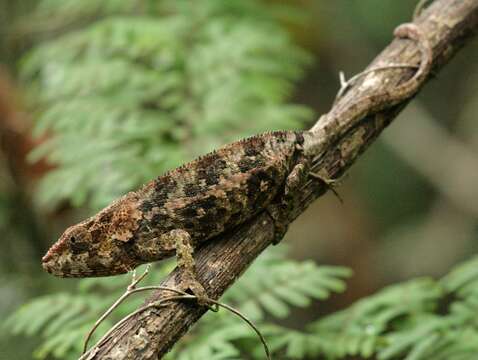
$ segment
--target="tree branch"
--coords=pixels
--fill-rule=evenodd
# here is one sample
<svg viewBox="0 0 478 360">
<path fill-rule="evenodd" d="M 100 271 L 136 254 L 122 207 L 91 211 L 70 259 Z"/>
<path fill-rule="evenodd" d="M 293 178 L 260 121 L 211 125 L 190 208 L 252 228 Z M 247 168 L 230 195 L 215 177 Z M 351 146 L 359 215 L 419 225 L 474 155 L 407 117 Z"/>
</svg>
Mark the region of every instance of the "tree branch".
<svg viewBox="0 0 478 360">
<path fill-rule="evenodd" d="M 115 330 L 90 353 L 87 359 L 158 359 L 167 352 L 205 312 L 205 308 L 199 307 L 194 303 L 176 302 L 165 308 L 148 310 L 133 317 Z M 198 279 L 205 287 L 211 298 L 218 299 L 250 264 L 273 240 L 274 226 L 268 214 L 262 212 L 257 217 L 237 228 L 210 241 L 196 251 Z M 474 35 L 478 26 L 478 0 L 436 0 L 416 21 L 432 43 L 434 54 L 433 64 L 435 73 Z M 345 171 L 395 117 L 406 104 L 405 103 L 367 117 L 338 140 L 329 146 L 313 165 L 313 169 L 334 178 L 340 177 Z M 335 103 L 331 111 L 335 117 L 339 117 L 350 105 L 371 91 L 378 93 L 394 87 L 410 78 L 413 74 L 413 69 L 393 69 L 369 74 L 349 90 L 345 96 Z M 400 63 L 418 64 L 421 57 L 416 45 L 409 41 L 395 40 L 373 61 L 369 68 Z M 309 204 L 326 191 L 325 187 L 316 181 L 309 181 L 298 195 L 302 201 L 290 214 L 290 222 L 306 209 Z M 160 285 L 183 289 L 177 268 Z M 161 298 L 164 294 L 156 291 L 145 303 L 148 304 Z"/>
</svg>

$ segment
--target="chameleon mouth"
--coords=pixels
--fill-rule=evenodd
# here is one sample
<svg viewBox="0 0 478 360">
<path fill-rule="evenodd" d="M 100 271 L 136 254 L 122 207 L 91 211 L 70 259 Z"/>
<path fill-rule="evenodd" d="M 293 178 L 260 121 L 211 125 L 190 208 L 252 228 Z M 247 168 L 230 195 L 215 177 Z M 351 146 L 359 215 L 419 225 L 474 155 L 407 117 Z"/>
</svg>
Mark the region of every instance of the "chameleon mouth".
<svg viewBox="0 0 478 360">
<path fill-rule="evenodd" d="M 45 271 L 55 276 L 66 278 L 76 278 L 99 277 L 117 275 L 126 273 L 132 270 L 138 264 L 132 264 L 128 265 L 124 264 L 110 268 L 111 267 L 105 267 L 98 264 L 95 266 L 89 266 L 83 262 L 79 262 L 61 261 L 58 254 L 48 252 L 42 259 L 42 266 Z"/>
<path fill-rule="evenodd" d="M 68 261 L 62 260 L 57 248 L 54 248 L 56 243 L 47 253 L 42 259 L 42 266 L 45 271 L 55 276 L 62 277 L 85 277 L 92 276 L 92 271 L 87 268 L 80 268 L 78 265 L 72 264 Z"/>
<path fill-rule="evenodd" d="M 93 270 L 67 266 L 59 267 L 57 262 L 52 260 L 42 262 L 43 269 L 52 275 L 59 277 L 66 278 L 76 278 L 99 277 L 117 275 L 121 274 L 126 273 L 131 270 L 128 268 L 117 268 L 113 271 L 109 269 L 102 270 L 98 269 Z"/>
<path fill-rule="evenodd" d="M 43 257 L 41 261 L 42 261 L 42 266 L 44 270 L 53 275 L 63 277 L 68 276 L 67 273 L 61 270 L 60 261 L 60 255 L 62 247 L 61 243 L 58 242 L 53 245 Z"/>
<path fill-rule="evenodd" d="M 42 259 L 42 266 L 44 270 L 53 275 L 62 277 L 67 276 L 66 274 L 58 269 L 58 265 L 53 255 L 48 252 Z"/>
</svg>

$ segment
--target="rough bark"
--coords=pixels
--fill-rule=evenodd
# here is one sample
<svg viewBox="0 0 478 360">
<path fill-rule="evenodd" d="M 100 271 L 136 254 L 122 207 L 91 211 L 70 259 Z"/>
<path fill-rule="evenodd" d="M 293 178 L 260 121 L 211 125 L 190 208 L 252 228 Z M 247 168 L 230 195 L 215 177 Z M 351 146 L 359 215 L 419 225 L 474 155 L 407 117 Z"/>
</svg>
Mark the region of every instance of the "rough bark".
<svg viewBox="0 0 478 360">
<path fill-rule="evenodd" d="M 88 358 L 93 359 L 160 359 L 188 330 L 204 313 L 205 309 L 191 303 L 179 302 L 167 307 L 155 310 L 151 309 L 137 315 L 118 328 L 96 347 Z M 218 299 L 234 282 L 255 258 L 271 243 L 274 233 L 274 226 L 268 214 L 262 213 L 251 221 L 211 241 L 196 252 L 198 278 L 212 298 Z M 478 26 L 478 0 L 436 0 L 416 21 L 431 40 L 434 52 L 434 74 L 476 33 Z M 405 105 L 406 102 L 376 114 L 367 117 L 327 149 L 314 164 L 314 169 L 326 173 L 332 178 L 340 177 L 345 171 L 376 138 L 381 132 L 396 116 Z M 350 89 L 347 94 L 332 106 L 331 112 L 337 117 L 350 105 L 372 88 L 375 93 L 394 87 L 413 76 L 413 69 L 395 69 L 370 74 Z M 394 40 L 373 62 L 369 67 L 401 63 L 418 64 L 420 55 L 416 45 L 407 40 Z M 309 181 L 297 196 L 301 198 L 300 205 L 291 211 L 290 222 L 306 209 L 309 204 L 327 190 L 316 181 Z M 161 285 L 182 288 L 177 268 L 164 281 Z M 165 295 L 157 291 L 145 303 L 150 303 Z"/>
</svg>

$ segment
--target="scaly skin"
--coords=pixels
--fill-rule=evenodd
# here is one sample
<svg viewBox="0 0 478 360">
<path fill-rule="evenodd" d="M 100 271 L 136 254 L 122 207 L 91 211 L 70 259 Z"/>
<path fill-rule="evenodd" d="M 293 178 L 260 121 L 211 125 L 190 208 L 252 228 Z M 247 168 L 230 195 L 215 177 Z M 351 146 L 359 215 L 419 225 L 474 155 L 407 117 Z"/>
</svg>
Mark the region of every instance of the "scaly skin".
<svg viewBox="0 0 478 360">
<path fill-rule="evenodd" d="M 109 276 L 126 272 L 141 264 L 163 259 L 174 255 L 178 237 L 177 229 L 187 233 L 193 245 L 211 238 L 250 219 L 269 205 L 284 186 L 285 180 L 300 156 L 303 137 L 301 132 L 278 131 L 259 135 L 230 144 L 167 173 L 150 182 L 137 191 L 128 193 L 92 217 L 67 229 L 42 260 L 44 269 L 55 275 L 65 277 Z"/>
<path fill-rule="evenodd" d="M 414 95 L 423 83 L 432 66 L 432 50 L 429 42 L 414 24 L 403 24 L 396 29 L 395 36 L 413 40 L 419 45 L 422 55 L 420 67 L 412 78 L 394 89 L 364 97 L 353 104 L 343 112 L 340 119 L 329 113 L 309 131 L 282 131 L 267 133 L 233 143 L 169 172 L 144 186 L 136 192 L 128 193 L 91 218 L 69 228 L 43 258 L 43 267 L 52 274 L 64 277 L 108 276 L 127 272 L 140 264 L 163 259 L 177 253 L 180 266 L 191 280 L 190 287 L 202 303 L 206 303 L 207 295 L 194 278 L 194 263 L 191 250 L 196 244 L 209 239 L 244 222 L 264 210 L 268 211 L 276 222 L 276 238 L 280 239 L 285 231 L 280 217 L 287 213 L 288 193 L 293 193 L 295 188 L 300 187 L 307 175 L 310 163 L 331 144 L 366 117 L 392 106 Z"/>
</svg>

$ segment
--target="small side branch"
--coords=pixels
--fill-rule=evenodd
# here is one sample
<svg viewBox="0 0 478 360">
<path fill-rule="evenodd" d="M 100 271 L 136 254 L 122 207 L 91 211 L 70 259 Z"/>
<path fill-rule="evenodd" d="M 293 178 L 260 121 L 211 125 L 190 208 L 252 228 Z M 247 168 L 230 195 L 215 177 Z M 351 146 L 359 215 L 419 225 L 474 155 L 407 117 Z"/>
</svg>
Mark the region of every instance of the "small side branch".
<svg viewBox="0 0 478 360">
<path fill-rule="evenodd" d="M 111 332 L 86 358 L 91 359 L 158 359 L 167 352 L 205 312 L 206 308 L 185 301 L 172 303 L 166 307 L 159 309 L 152 307 L 144 311 L 137 313 Z M 274 226 L 267 213 L 261 213 L 256 218 L 234 230 L 207 243 L 196 252 L 198 279 L 204 286 L 211 298 L 218 299 L 259 254 L 271 244 L 274 237 Z M 478 30 L 478 0 L 437 0 L 422 13 L 417 22 L 432 43 L 434 56 L 433 62 L 435 74 Z M 338 178 L 351 166 L 364 150 L 374 142 L 384 128 L 392 121 L 405 105 L 403 103 L 367 118 L 351 129 L 337 141 L 329 145 L 322 155 L 317 158 L 313 165 L 313 172 L 327 174 L 329 178 Z M 413 74 L 413 68 L 399 68 L 391 70 L 371 73 L 350 87 L 347 93 L 335 103 L 329 114 L 333 113 L 335 118 L 339 117 L 349 105 L 369 91 L 379 92 L 386 91 L 409 79 Z M 395 40 L 373 61 L 369 68 L 383 67 L 396 64 L 409 64 L 413 66 L 419 64 L 420 54 L 415 45 L 409 41 Z M 326 191 L 324 185 L 316 181 L 311 181 L 297 194 L 301 200 L 299 205 L 291 211 L 289 221 L 293 221 L 301 213 L 318 197 Z M 182 288 L 179 273 L 176 268 L 160 286 L 172 288 Z M 144 306 L 159 301 L 164 294 L 158 290 L 147 300 Z"/>
</svg>

